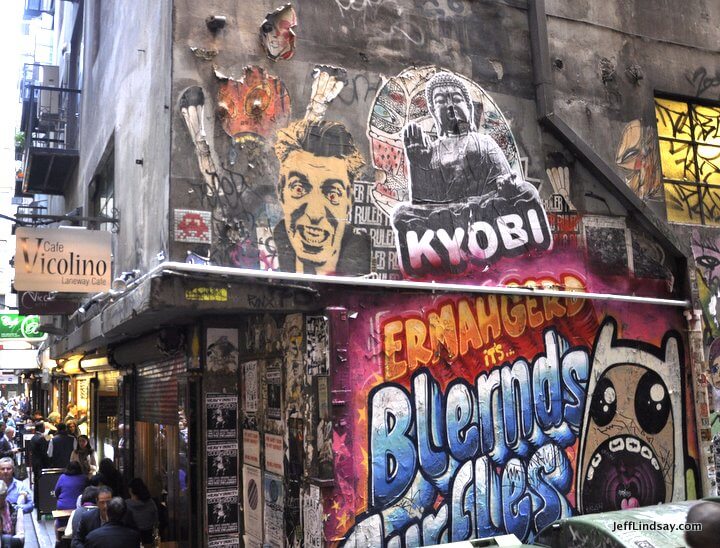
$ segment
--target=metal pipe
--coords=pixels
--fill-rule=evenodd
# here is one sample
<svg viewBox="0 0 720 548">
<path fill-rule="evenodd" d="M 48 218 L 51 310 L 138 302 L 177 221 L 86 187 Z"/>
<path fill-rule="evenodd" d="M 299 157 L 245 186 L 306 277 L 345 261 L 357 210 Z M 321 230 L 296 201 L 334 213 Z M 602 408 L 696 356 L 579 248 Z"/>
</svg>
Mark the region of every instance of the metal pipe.
<svg viewBox="0 0 720 548">
<path fill-rule="evenodd" d="M 542 289 L 534 289 L 525 287 L 485 286 L 429 282 L 419 282 L 403 280 L 382 280 L 364 277 L 338 276 L 269 271 L 240 268 L 189 264 L 178 262 L 164 262 L 154 268 L 143 277 L 152 276 L 160 272 L 168 272 L 223 275 L 230 278 L 271 280 L 278 281 L 303 282 L 369 288 L 379 288 L 401 290 L 416 290 L 434 292 L 497 294 L 528 296 L 572 298 L 606 301 L 615 301 L 689 308 L 691 303 L 687 300 L 677 300 L 629 295 L 624 295 Z"/>
</svg>

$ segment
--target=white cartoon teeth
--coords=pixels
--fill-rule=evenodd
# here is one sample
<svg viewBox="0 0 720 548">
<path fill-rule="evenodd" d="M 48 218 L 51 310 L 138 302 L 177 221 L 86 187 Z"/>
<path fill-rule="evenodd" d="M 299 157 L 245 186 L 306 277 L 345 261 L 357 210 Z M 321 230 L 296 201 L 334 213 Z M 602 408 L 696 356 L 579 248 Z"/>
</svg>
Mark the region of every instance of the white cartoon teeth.
<svg viewBox="0 0 720 548">
<path fill-rule="evenodd" d="M 635 437 L 627 436 L 625 437 L 619 437 L 609 441 L 608 448 L 611 454 L 611 462 L 615 458 L 615 454 L 624 451 L 631 453 L 640 454 L 644 459 L 648 460 L 655 470 L 660 470 L 659 462 L 655 457 L 651 448 Z M 600 453 L 596 453 L 593 457 L 586 475 L 587 480 L 592 480 L 596 469 L 602 461 L 602 457 Z"/>
<path fill-rule="evenodd" d="M 624 442 L 623 438 L 618 438 L 616 439 L 611 441 L 609 445 L 609 448 L 611 452 L 615 452 L 619 451 L 624 450 L 625 446 L 625 442 Z"/>
</svg>

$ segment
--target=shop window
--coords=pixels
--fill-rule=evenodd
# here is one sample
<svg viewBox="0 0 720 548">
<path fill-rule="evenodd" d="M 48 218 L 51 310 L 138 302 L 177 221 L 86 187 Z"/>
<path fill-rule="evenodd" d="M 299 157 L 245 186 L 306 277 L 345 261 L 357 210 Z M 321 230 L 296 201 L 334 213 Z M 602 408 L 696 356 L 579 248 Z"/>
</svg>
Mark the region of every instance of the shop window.
<svg viewBox="0 0 720 548">
<path fill-rule="evenodd" d="M 112 142 L 111 142 L 97 171 L 90 184 L 89 193 L 90 211 L 92 216 L 99 217 L 101 216 L 110 218 L 114 217 L 114 182 L 115 178 L 114 161 L 114 152 Z M 102 223 L 97 227 L 101 230 L 112 230 L 112 224 L 108 223 Z"/>
<path fill-rule="evenodd" d="M 663 183 L 665 194 L 668 222 L 720 226 L 720 104 L 701 103 L 675 99 L 655 98 L 655 107 Z"/>
</svg>

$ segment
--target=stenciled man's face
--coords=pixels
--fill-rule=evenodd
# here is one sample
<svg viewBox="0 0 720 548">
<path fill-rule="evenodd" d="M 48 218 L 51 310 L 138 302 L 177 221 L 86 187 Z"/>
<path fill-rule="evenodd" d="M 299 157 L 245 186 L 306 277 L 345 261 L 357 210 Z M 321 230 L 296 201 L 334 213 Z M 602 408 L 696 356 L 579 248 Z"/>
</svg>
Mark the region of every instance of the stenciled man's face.
<svg viewBox="0 0 720 548">
<path fill-rule="evenodd" d="M 283 163 L 280 170 L 281 183 L 280 198 L 283 208 L 286 231 L 296 255 L 296 271 L 301 272 L 331 273 L 335 271 L 346 226 L 349 221 L 352 203 L 351 184 L 344 159 L 333 157 L 322 157 L 303 150 L 292 151 Z"/>
<path fill-rule="evenodd" d="M 442 135 L 458 135 L 469 132 L 471 112 L 470 108 L 462 92 L 458 87 L 450 85 L 444 85 L 434 88 L 432 95 L 432 113 L 436 121 L 440 125 L 439 132 Z"/>
</svg>

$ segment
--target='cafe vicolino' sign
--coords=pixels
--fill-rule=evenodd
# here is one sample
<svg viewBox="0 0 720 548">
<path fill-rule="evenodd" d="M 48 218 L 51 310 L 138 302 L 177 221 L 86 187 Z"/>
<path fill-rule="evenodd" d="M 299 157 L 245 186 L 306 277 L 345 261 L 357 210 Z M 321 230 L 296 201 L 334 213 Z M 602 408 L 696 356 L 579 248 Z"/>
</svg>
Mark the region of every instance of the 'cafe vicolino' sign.
<svg viewBox="0 0 720 548">
<path fill-rule="evenodd" d="M 110 290 L 112 278 L 111 257 L 111 236 L 110 232 L 68 228 L 50 229 L 40 229 L 24 227 L 16 229 L 15 282 L 15 289 L 21 291 L 51 291 L 75 293 L 93 293 Z"/>
</svg>

